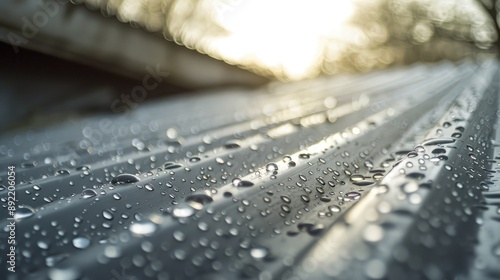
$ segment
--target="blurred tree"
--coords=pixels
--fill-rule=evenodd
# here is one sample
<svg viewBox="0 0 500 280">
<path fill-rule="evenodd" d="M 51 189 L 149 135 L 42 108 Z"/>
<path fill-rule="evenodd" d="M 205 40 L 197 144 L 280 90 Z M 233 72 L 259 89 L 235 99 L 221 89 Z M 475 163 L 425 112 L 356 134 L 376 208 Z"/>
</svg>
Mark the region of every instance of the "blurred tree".
<svg viewBox="0 0 500 280">
<path fill-rule="evenodd" d="M 496 0 L 479 0 L 490 16 L 495 23 L 495 29 L 497 33 L 498 38 L 496 42 L 497 48 L 497 52 L 499 52 L 500 50 L 500 20 L 499 22 L 500 17 L 499 12 L 500 14 L 500 1 Z"/>
</svg>

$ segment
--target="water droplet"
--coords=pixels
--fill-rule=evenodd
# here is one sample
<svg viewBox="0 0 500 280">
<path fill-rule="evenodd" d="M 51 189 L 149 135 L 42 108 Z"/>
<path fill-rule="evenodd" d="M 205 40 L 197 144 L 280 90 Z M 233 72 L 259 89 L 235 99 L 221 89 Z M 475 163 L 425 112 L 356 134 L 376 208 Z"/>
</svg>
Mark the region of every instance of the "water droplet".
<svg viewBox="0 0 500 280">
<path fill-rule="evenodd" d="M 425 152 L 425 148 L 421 145 L 419 145 L 415 147 L 414 151 L 418 153 L 423 153 Z"/>
<path fill-rule="evenodd" d="M 224 148 L 229 149 L 235 149 L 240 147 L 241 146 L 240 141 L 236 140 L 231 140 L 227 141 L 224 145 Z"/>
<path fill-rule="evenodd" d="M 201 210 L 204 206 L 205 205 L 213 201 L 213 198 L 208 194 L 204 192 L 200 192 L 202 193 L 198 193 L 190 195 L 185 198 L 185 201 L 192 207 L 197 210 Z"/>
<path fill-rule="evenodd" d="M 19 221 L 22 220 L 26 219 L 34 215 L 35 210 L 29 206 L 25 205 L 19 205 L 19 206 L 16 210 L 14 215 L 14 219 Z"/>
<path fill-rule="evenodd" d="M 41 249 L 45 250 L 49 248 L 49 244 L 45 241 L 41 240 L 37 242 L 37 246 Z"/>
<path fill-rule="evenodd" d="M 419 153 L 413 152 L 409 152 L 407 155 L 408 158 L 413 158 L 419 155 L 417 154 Z"/>
<path fill-rule="evenodd" d="M 291 203 L 291 201 L 290 197 L 286 196 L 281 196 L 282 201 L 284 201 L 286 203 Z"/>
<path fill-rule="evenodd" d="M 432 152 L 434 154 L 441 154 L 446 153 L 446 150 L 442 148 L 435 148 L 437 149 L 433 149 Z"/>
<path fill-rule="evenodd" d="M 81 237 L 75 237 L 72 241 L 73 246 L 76 248 L 80 249 L 84 249 L 88 248 L 90 244 L 90 240 L 86 237 L 85 237 L 79 236 Z"/>
<path fill-rule="evenodd" d="M 148 183 L 144 185 L 144 188 L 149 191 L 153 191 L 154 190 L 154 186 L 152 184 Z"/>
<path fill-rule="evenodd" d="M 325 227 L 323 224 L 316 224 L 309 228 L 308 228 L 307 232 L 311 235 L 318 235 L 322 232 Z"/>
<path fill-rule="evenodd" d="M 434 145 L 447 144 L 455 142 L 455 139 L 449 138 L 429 138 L 431 139 L 424 140 L 422 143 L 422 145 L 426 146 L 430 145 Z"/>
<path fill-rule="evenodd" d="M 189 217 L 193 215 L 196 211 L 195 209 L 188 204 L 183 203 L 174 207 L 172 214 L 174 217 L 181 218 Z"/>
<path fill-rule="evenodd" d="M 90 189 L 86 189 L 82 191 L 81 195 L 84 199 L 88 199 L 93 197 L 97 195 L 97 194 L 94 190 Z"/>
<path fill-rule="evenodd" d="M 309 159 L 310 158 L 310 154 L 304 153 L 302 153 L 298 155 L 299 158 L 304 159 Z"/>
<path fill-rule="evenodd" d="M 208 231 L 209 227 L 209 225 L 205 222 L 199 222 L 198 225 L 198 229 L 199 229 L 204 232 Z"/>
<path fill-rule="evenodd" d="M 339 206 L 335 205 L 332 205 L 327 208 L 332 212 L 337 213 L 341 211 L 341 208 Z"/>
<path fill-rule="evenodd" d="M 113 178 L 111 182 L 113 185 L 117 185 L 129 183 L 135 183 L 140 181 L 140 178 L 134 175 L 125 173 L 124 174 L 120 174 Z"/>
<path fill-rule="evenodd" d="M 112 213 L 107 210 L 103 210 L 102 214 L 104 218 L 108 220 L 112 220 L 114 217 Z"/>
<path fill-rule="evenodd" d="M 306 231 L 314 226 L 314 224 L 310 223 L 299 223 L 297 226 L 297 228 L 301 231 Z"/>
<path fill-rule="evenodd" d="M 49 270 L 48 274 L 50 279 L 57 280 L 63 280 L 61 279 L 68 280 L 75 280 L 79 278 L 80 278 L 81 274 L 78 270 L 73 267 L 59 267 L 57 268 L 53 268 Z"/>
<path fill-rule="evenodd" d="M 310 198 L 309 197 L 305 195 L 301 195 L 301 199 L 305 202 L 310 202 Z"/>
<path fill-rule="evenodd" d="M 415 192 L 419 189 L 419 185 L 414 181 L 413 180 L 406 182 L 400 186 L 403 192 L 407 193 L 407 194 Z"/>
<path fill-rule="evenodd" d="M 265 258 L 269 255 L 269 251 L 267 248 L 263 247 L 255 247 L 257 248 L 253 248 L 250 250 L 250 254 L 254 259 L 258 259 L 260 260 Z"/>
<path fill-rule="evenodd" d="M 362 181 L 357 181 L 353 182 L 354 185 L 361 186 L 368 186 L 374 184 L 375 182 L 367 180 L 360 180 Z"/>
<path fill-rule="evenodd" d="M 290 213 L 291 212 L 291 208 L 287 205 L 286 204 L 282 204 L 280 208 L 281 208 L 282 211 L 286 213 Z"/>
<path fill-rule="evenodd" d="M 233 186 L 237 187 L 242 180 L 239 178 L 234 178 L 232 181 Z"/>
<path fill-rule="evenodd" d="M 25 162 L 21 164 L 21 167 L 24 168 L 32 168 L 36 166 L 37 165 L 36 162 Z"/>
<path fill-rule="evenodd" d="M 183 165 L 178 163 L 172 162 L 166 162 L 164 165 L 164 170 L 169 170 L 181 168 L 183 167 Z"/>
<path fill-rule="evenodd" d="M 359 181 L 364 180 L 364 176 L 359 174 L 354 174 L 352 175 L 351 175 L 350 179 L 354 182 L 355 182 Z"/>
<path fill-rule="evenodd" d="M 420 180 L 426 177 L 425 176 L 423 173 L 415 172 L 413 172 L 406 175 L 407 178 L 417 179 L 415 180 Z"/>
<path fill-rule="evenodd" d="M 327 195 L 322 195 L 320 198 L 321 201 L 326 202 L 330 202 L 331 200 L 331 198 Z"/>
<path fill-rule="evenodd" d="M 266 171 L 271 172 L 277 171 L 278 169 L 278 168 L 277 164 L 273 163 L 268 163 L 266 166 Z"/>
<path fill-rule="evenodd" d="M 173 253 L 174 258 L 178 260 L 182 260 L 181 261 L 186 259 L 187 255 L 185 251 L 181 249 L 176 249 Z"/>
<path fill-rule="evenodd" d="M 63 169 L 61 170 L 57 170 L 55 173 L 56 176 L 64 175 L 68 175 L 71 173 L 67 170 Z"/>
<path fill-rule="evenodd" d="M 358 200 L 361 196 L 362 195 L 358 192 L 353 191 L 346 193 L 344 196 L 349 199 Z"/>
<path fill-rule="evenodd" d="M 84 166 L 80 166 L 76 168 L 76 170 L 81 171 L 86 171 L 90 169 L 90 167 L 86 165 L 82 165 Z"/>
<path fill-rule="evenodd" d="M 142 221 L 132 224 L 130 227 L 130 231 L 135 234 L 138 235 L 142 235 L 146 236 L 150 235 L 156 231 L 157 225 L 149 221 Z"/>
<path fill-rule="evenodd" d="M 192 157 L 188 160 L 191 162 L 197 162 L 201 160 L 199 157 Z"/>
<path fill-rule="evenodd" d="M 66 254 L 55 254 L 57 255 L 53 255 L 46 257 L 45 262 L 47 266 L 51 267 L 58 263 L 59 263 L 65 259 L 70 255 Z"/>
<path fill-rule="evenodd" d="M 254 186 L 254 183 L 250 181 L 243 180 L 237 179 L 239 180 L 235 182 L 236 179 L 233 180 L 233 184 L 234 186 L 236 182 L 236 186 L 241 187 L 249 187 Z"/>
<path fill-rule="evenodd" d="M 174 239 L 180 242 L 184 241 L 185 239 L 185 234 L 181 231 L 177 230 L 173 232 L 173 235 Z"/>
</svg>

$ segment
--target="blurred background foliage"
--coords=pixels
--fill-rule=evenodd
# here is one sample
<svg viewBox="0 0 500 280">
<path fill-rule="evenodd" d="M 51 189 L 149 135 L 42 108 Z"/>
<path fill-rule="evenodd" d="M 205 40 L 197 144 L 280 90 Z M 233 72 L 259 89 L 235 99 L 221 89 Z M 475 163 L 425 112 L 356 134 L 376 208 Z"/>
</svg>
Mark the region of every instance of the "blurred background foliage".
<svg viewBox="0 0 500 280">
<path fill-rule="evenodd" d="M 85 5 L 93 9 L 100 9 L 103 14 L 109 16 L 115 15 L 119 20 L 162 35 L 167 39 L 187 47 L 250 70 L 261 75 L 273 77 L 283 80 L 297 80 L 325 74 L 364 71 L 418 61 L 435 61 L 443 59 L 457 60 L 466 57 L 495 53 L 498 39 L 498 26 L 495 22 L 498 14 L 499 1 L 489 0 L 312 0 L 257 0 L 253 1 L 229 0 L 84 0 Z"/>
</svg>

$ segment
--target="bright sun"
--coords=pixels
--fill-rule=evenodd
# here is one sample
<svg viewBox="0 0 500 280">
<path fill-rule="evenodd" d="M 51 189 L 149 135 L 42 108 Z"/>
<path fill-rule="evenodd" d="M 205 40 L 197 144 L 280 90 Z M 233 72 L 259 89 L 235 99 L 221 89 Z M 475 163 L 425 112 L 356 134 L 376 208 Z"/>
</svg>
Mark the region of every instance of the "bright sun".
<svg viewBox="0 0 500 280">
<path fill-rule="evenodd" d="M 317 74 L 326 38 L 338 35 L 344 23 L 353 14 L 353 6 L 351 0 L 297 0 L 293 1 L 287 0 L 259 0 L 257 1 L 234 1 L 230 8 L 221 10 L 218 18 L 219 24 L 229 32 L 229 36 L 223 36 L 211 42 L 211 49 L 216 52 L 222 54 L 226 59 L 235 61 L 252 63 L 281 72 L 290 79 L 299 79 Z"/>
</svg>

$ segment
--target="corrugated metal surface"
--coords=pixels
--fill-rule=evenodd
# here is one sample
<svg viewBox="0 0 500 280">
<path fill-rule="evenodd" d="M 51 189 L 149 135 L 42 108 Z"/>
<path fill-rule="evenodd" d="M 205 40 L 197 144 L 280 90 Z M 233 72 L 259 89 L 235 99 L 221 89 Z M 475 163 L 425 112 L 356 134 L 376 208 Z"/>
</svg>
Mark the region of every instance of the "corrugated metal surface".
<svg viewBox="0 0 500 280">
<path fill-rule="evenodd" d="M 0 141 L 2 190 L 1 253 L 2 273 L 9 279 L 326 279 L 408 279 L 499 278 L 500 218 L 497 171 L 498 165 L 498 62 L 489 61 L 482 63 L 464 62 L 460 64 L 417 65 L 363 74 L 332 77 L 291 84 L 276 84 L 254 91 L 233 89 L 139 105 L 124 115 L 99 115 L 76 122 L 68 121 L 44 129 L 20 131 L 2 137 Z M 16 273 L 8 272 L 6 263 L 8 228 L 7 168 L 14 164 L 16 173 L 16 238 L 17 246 Z"/>
</svg>

